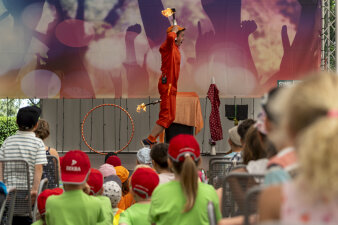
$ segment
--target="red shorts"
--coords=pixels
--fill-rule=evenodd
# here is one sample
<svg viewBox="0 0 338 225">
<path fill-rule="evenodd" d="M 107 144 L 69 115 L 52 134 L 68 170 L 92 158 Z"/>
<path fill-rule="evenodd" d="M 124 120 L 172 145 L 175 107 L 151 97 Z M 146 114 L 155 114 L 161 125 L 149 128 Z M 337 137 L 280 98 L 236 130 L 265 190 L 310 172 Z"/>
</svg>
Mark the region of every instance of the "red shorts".
<svg viewBox="0 0 338 225">
<path fill-rule="evenodd" d="M 162 84 L 160 80 L 158 86 L 161 100 L 159 118 L 156 123 L 161 126 L 165 128 L 167 128 L 172 124 L 175 119 L 176 109 L 176 96 L 177 92 L 175 89 L 171 90 L 168 96 L 168 84 Z"/>
</svg>

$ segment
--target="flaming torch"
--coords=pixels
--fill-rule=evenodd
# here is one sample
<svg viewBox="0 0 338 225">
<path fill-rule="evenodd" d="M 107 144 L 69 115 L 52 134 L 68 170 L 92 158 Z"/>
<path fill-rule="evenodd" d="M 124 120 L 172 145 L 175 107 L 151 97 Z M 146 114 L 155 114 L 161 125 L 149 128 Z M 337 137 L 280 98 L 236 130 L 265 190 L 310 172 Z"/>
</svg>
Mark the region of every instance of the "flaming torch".
<svg viewBox="0 0 338 225">
<path fill-rule="evenodd" d="M 173 25 L 177 25 L 177 20 L 176 22 L 175 15 L 176 11 L 175 8 L 167 8 L 166 10 L 162 10 L 162 15 L 168 18 L 171 16 L 173 17 Z"/>
<path fill-rule="evenodd" d="M 162 101 L 160 100 L 156 100 L 156 101 L 145 104 L 146 103 L 141 103 L 141 104 L 137 106 L 136 112 L 140 113 L 142 109 L 145 113 L 146 111 L 146 106 L 150 105 L 154 105 L 159 103 Z"/>
</svg>

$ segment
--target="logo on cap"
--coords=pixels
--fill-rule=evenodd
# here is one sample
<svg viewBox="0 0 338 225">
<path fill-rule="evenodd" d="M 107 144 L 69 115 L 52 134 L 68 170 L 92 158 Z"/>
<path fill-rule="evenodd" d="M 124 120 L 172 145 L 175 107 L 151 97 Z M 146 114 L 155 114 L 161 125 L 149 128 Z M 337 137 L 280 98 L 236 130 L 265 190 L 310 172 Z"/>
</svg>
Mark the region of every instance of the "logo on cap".
<svg viewBox="0 0 338 225">
<path fill-rule="evenodd" d="M 81 167 L 77 166 L 73 166 L 77 164 L 77 161 L 76 160 L 72 160 L 71 165 L 72 166 L 66 166 L 66 171 L 71 171 L 80 172 L 81 171 Z"/>
<path fill-rule="evenodd" d="M 77 162 L 76 160 L 72 160 L 71 166 L 73 166 L 78 163 Z"/>
</svg>

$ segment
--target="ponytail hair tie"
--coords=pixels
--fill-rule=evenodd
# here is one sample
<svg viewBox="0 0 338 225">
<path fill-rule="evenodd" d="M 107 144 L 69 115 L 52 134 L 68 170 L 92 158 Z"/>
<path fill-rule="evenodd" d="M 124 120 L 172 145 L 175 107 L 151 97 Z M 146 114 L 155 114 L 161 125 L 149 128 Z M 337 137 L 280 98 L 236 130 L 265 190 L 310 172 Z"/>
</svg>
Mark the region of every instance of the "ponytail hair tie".
<svg viewBox="0 0 338 225">
<path fill-rule="evenodd" d="M 336 109 L 331 109 L 333 110 L 329 110 L 327 114 L 327 117 L 332 118 L 338 118 L 338 110 Z"/>
<path fill-rule="evenodd" d="M 190 157 L 190 154 L 189 153 L 185 153 L 184 156 L 185 158 Z"/>
</svg>

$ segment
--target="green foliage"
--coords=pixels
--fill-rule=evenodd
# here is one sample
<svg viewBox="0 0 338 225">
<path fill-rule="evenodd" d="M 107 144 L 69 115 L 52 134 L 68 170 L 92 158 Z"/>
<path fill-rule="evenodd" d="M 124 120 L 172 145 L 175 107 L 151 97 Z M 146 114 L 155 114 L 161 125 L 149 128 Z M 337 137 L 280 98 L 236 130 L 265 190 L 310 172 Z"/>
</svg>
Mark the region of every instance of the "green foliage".
<svg viewBox="0 0 338 225">
<path fill-rule="evenodd" d="M 0 145 L 2 145 L 5 139 L 10 136 L 14 134 L 18 129 L 16 122 L 16 117 L 10 117 L 0 116 Z"/>
<path fill-rule="evenodd" d="M 21 101 L 20 99 L 0 99 L 0 116 L 7 117 L 5 116 L 13 117 L 11 116 L 16 116 L 17 112 L 20 107 Z"/>
</svg>

